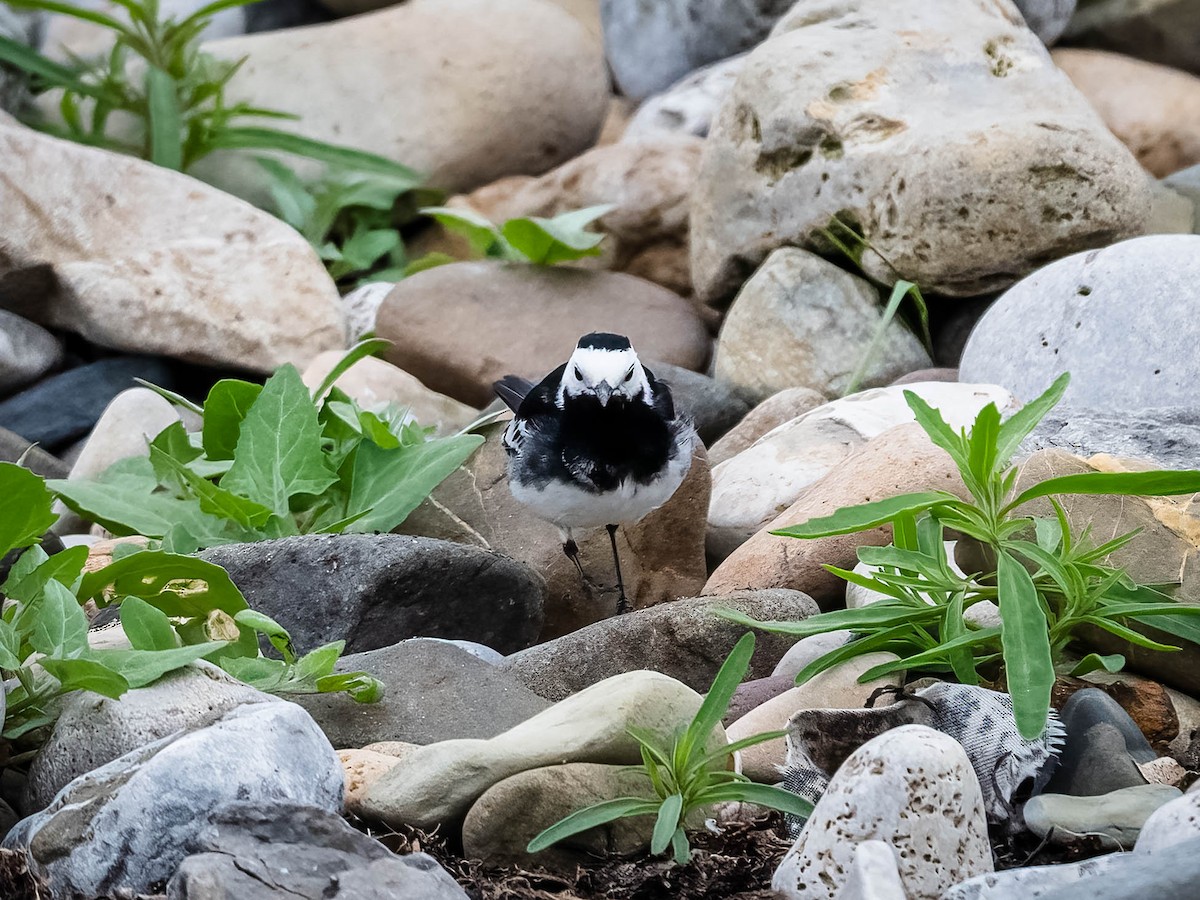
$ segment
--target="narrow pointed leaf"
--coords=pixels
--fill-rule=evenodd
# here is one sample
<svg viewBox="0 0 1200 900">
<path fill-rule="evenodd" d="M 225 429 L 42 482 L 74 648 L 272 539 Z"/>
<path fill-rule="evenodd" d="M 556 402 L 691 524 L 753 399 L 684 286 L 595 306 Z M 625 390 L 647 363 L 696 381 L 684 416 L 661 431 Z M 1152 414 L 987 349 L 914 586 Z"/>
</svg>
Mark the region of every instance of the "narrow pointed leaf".
<svg viewBox="0 0 1200 900">
<path fill-rule="evenodd" d="M 1061 494 L 1089 494 L 1135 496 L 1169 496 L 1200 493 L 1200 470 L 1163 471 L 1109 473 L 1101 472 L 1083 473 L 1048 479 L 1030 487 L 1009 504 L 1008 509 L 1014 509 L 1030 500 L 1045 496 Z"/>
<path fill-rule="evenodd" d="M 624 817 L 638 815 L 656 814 L 660 803 L 642 798 L 626 797 L 603 802 L 587 807 L 568 816 L 541 832 L 530 841 L 526 849 L 528 853 L 536 853 L 570 836 Z"/>
<path fill-rule="evenodd" d="M 679 827 L 683 804 L 683 796 L 677 793 L 671 795 L 665 799 L 659 809 L 655 826 L 653 831 L 650 850 L 653 855 L 661 854 L 667 848 L 675 831 Z"/>
<path fill-rule="evenodd" d="M 1008 690 L 1012 698 L 1017 726 L 1022 737 L 1031 740 L 1041 735 L 1048 717 L 1051 691 L 1055 679 L 1046 618 L 1039 601 L 1036 589 L 1027 570 L 1006 551 L 999 552 L 997 573 L 1003 652 Z"/>
<path fill-rule="evenodd" d="M 922 512 L 946 503 L 959 503 L 958 498 L 947 492 L 920 492 L 900 495 L 882 500 L 840 509 L 831 515 L 812 519 L 800 524 L 771 531 L 772 535 L 807 539 L 860 532 L 892 522 L 896 517 L 908 513 Z"/>
</svg>

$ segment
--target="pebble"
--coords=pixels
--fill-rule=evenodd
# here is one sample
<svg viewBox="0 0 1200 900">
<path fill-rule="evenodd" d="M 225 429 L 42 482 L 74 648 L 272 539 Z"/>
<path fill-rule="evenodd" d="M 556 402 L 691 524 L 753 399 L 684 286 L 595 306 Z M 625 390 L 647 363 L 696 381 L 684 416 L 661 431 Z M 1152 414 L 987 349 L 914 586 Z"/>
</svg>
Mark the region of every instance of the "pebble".
<svg viewBox="0 0 1200 900">
<path fill-rule="evenodd" d="M 1080 796 L 1097 796 L 1124 788 L 1145 785 L 1146 781 L 1137 764 L 1151 762 L 1157 755 L 1132 719 L 1115 700 L 1099 689 L 1087 688 L 1072 695 L 1060 712 L 1066 734 L 1066 741 L 1061 751 L 1059 766 L 1046 788 L 1047 792 Z"/>
<path fill-rule="evenodd" d="M 1190 791 L 1182 796 L 1168 797 L 1165 789 L 1162 795 L 1168 799 L 1143 821 L 1134 849 L 1139 853 L 1153 853 L 1182 842 L 1200 838 L 1200 793 Z"/>
<path fill-rule="evenodd" d="M 637 107 L 622 136 L 621 141 L 640 141 L 657 135 L 682 133 L 703 137 L 707 135 L 713 118 L 719 106 L 735 81 L 745 62 L 745 54 L 737 54 L 695 70 L 661 92 L 647 98 Z"/>
<path fill-rule="evenodd" d="M 41 327 L 8 311 L 0 310 L 0 396 L 8 395 L 27 384 L 34 381 L 61 363 L 64 349 L 58 339 Z"/>
<path fill-rule="evenodd" d="M 1024 805 L 1023 813 L 1026 825 L 1037 837 L 1049 839 L 1050 843 L 1071 845 L 1085 838 L 1099 836 L 1107 849 L 1131 849 L 1138 840 L 1142 827 L 1156 811 L 1175 800 L 1184 796 L 1178 788 L 1159 784 L 1141 784 L 1094 796 L 1071 796 L 1053 793 L 1043 793 L 1033 797 Z"/>
</svg>

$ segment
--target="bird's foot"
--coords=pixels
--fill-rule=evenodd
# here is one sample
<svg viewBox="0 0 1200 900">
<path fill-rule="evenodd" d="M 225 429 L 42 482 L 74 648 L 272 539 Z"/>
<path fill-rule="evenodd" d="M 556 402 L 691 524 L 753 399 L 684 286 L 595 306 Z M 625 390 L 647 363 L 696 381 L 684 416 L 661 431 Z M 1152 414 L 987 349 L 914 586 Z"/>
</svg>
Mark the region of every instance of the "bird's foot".
<svg viewBox="0 0 1200 900">
<path fill-rule="evenodd" d="M 578 571 L 582 580 L 587 580 L 579 558 L 579 550 L 576 543 L 573 539 L 569 538 L 563 544 L 563 551 L 569 560 L 574 564 Z"/>
</svg>

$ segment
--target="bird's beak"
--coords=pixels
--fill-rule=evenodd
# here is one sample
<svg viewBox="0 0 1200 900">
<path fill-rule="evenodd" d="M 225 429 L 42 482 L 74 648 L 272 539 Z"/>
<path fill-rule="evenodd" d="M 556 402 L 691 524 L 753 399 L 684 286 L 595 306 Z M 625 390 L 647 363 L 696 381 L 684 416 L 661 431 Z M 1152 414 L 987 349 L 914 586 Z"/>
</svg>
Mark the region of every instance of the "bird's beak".
<svg viewBox="0 0 1200 900">
<path fill-rule="evenodd" d="M 595 393 L 599 402 L 602 407 L 606 406 L 613 392 L 612 386 L 605 381 L 601 381 L 595 388 Z"/>
</svg>

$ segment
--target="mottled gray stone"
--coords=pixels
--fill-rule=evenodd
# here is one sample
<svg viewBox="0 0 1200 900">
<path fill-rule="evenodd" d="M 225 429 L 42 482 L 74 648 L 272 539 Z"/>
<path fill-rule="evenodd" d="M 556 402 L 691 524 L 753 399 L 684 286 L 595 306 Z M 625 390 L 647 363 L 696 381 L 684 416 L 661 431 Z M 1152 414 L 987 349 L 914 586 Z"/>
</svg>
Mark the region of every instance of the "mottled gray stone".
<svg viewBox="0 0 1200 900">
<path fill-rule="evenodd" d="M 1021 453 L 1028 454 L 1047 448 L 1059 448 L 1084 458 L 1101 453 L 1130 458 L 1152 460 L 1163 469 L 1200 469 L 1200 405 L 1109 411 L 1068 406 L 1058 406 L 1044 418 L 1021 446 Z"/>
<path fill-rule="evenodd" d="M 663 92 L 647 98 L 638 108 L 630 119 L 621 138 L 622 143 L 665 134 L 685 133 L 703 137 L 707 136 L 713 116 L 740 72 L 745 60 L 745 54 L 740 54 L 703 67 L 688 75 Z"/>
<path fill-rule="evenodd" d="M 1065 403 L 1108 411 L 1196 405 L 1196 384 L 1200 382 L 1200 320 L 1193 311 L 1200 302 L 1200 235 L 1155 235 L 1128 240 L 1099 250 L 1079 253 L 1054 262 L 1013 286 L 983 316 L 969 338 L 960 364 L 960 378 L 965 381 L 983 380 L 1003 384 L 1026 402 L 1045 390 L 1058 375 L 1067 370 L 1072 376 Z"/>
<path fill-rule="evenodd" d="M 1081 880 L 1103 875 L 1118 868 L 1131 858 L 1131 854 L 1113 853 L 1080 862 L 1056 865 L 1021 867 L 980 875 L 960 883 L 943 893 L 940 900 L 1034 900 L 1059 887 L 1070 885 Z"/>
</svg>

